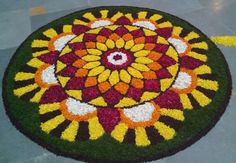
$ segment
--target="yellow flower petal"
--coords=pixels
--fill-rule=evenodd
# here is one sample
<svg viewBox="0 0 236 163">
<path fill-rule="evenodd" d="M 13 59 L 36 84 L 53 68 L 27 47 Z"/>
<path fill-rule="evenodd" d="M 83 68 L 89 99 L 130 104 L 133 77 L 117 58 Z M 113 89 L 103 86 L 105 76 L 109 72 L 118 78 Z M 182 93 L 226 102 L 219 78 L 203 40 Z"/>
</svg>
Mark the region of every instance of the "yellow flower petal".
<svg viewBox="0 0 236 163">
<path fill-rule="evenodd" d="M 96 55 L 101 55 L 103 53 L 99 50 L 95 49 L 87 49 L 87 51 L 89 54 Z"/>
<path fill-rule="evenodd" d="M 89 71 L 88 77 L 89 76 L 95 76 L 103 72 L 105 68 L 104 66 L 98 66 L 100 67 L 96 67 Z"/>
<path fill-rule="evenodd" d="M 107 39 L 106 44 L 106 46 L 110 49 L 114 48 L 115 46 L 115 44 L 113 40 L 109 39 Z"/>
<path fill-rule="evenodd" d="M 133 47 L 134 45 L 134 41 L 132 40 L 128 40 L 130 41 L 127 41 L 125 45 L 125 49 L 129 49 Z"/>
<path fill-rule="evenodd" d="M 107 46 L 105 44 L 97 42 L 96 45 L 96 46 L 99 50 L 106 51 L 107 51 Z"/>
<path fill-rule="evenodd" d="M 62 132 L 61 137 L 61 138 L 72 142 L 73 141 L 75 140 L 79 126 L 78 124 L 80 124 L 76 121 L 72 121 L 72 123 L 70 123 L 70 125 Z"/>
<path fill-rule="evenodd" d="M 83 68 L 87 69 L 91 69 L 100 65 L 101 63 L 98 61 L 94 61 L 96 62 L 89 62 L 84 65 Z"/>
<path fill-rule="evenodd" d="M 146 57 L 139 57 L 135 59 L 135 62 L 144 64 L 148 64 L 153 62 L 154 61 Z"/>
<path fill-rule="evenodd" d="M 121 99 L 118 104 L 115 105 L 115 107 L 121 108 L 122 107 L 126 107 L 137 104 L 137 102 L 131 98 L 125 97 Z"/>
<path fill-rule="evenodd" d="M 143 78 L 142 74 L 137 70 L 131 67 L 128 67 L 128 72 L 134 77 L 139 78 Z"/>
<path fill-rule="evenodd" d="M 165 140 L 168 140 L 172 139 L 175 135 L 176 134 L 174 129 L 169 127 L 170 126 L 168 126 L 161 122 L 157 121 L 154 125 L 155 128 L 157 129 L 161 136 L 163 136 Z"/>
<path fill-rule="evenodd" d="M 57 36 L 58 35 L 56 31 L 52 28 L 51 28 L 47 30 L 42 33 L 49 38 L 52 38 Z"/>
<path fill-rule="evenodd" d="M 85 61 L 89 61 L 87 62 L 91 61 L 95 61 L 100 60 L 100 57 L 99 56 L 91 55 L 87 55 L 81 58 Z"/>
<path fill-rule="evenodd" d="M 130 83 L 131 77 L 126 70 L 121 70 L 120 73 L 120 79 L 125 82 L 128 83 Z"/>
<path fill-rule="evenodd" d="M 138 44 L 134 45 L 131 49 L 132 52 L 135 52 L 143 49 L 144 48 L 144 44 Z"/>
<path fill-rule="evenodd" d="M 136 69 L 140 71 L 149 71 L 150 70 L 146 65 L 138 63 L 133 63 L 131 66 Z"/>
<path fill-rule="evenodd" d="M 151 142 L 149 141 L 145 128 L 141 127 L 137 127 L 135 130 L 135 134 L 136 136 L 135 141 L 138 147 L 139 146 L 145 146 L 150 145 Z"/>
<path fill-rule="evenodd" d="M 107 104 L 104 99 L 104 98 L 100 96 L 101 97 L 98 97 L 88 102 L 91 104 L 99 106 L 107 106 Z"/>
<path fill-rule="evenodd" d="M 145 50 L 140 50 L 142 51 L 135 52 L 134 55 L 136 57 L 143 57 L 147 56 L 150 52 L 151 51 Z"/>
<path fill-rule="evenodd" d="M 121 38 L 116 41 L 116 46 L 117 48 L 121 48 L 124 47 L 125 43 L 123 39 Z"/>
<path fill-rule="evenodd" d="M 112 72 L 109 78 L 109 81 L 111 85 L 114 85 L 118 83 L 119 81 L 119 75 L 117 70 L 116 70 Z"/>
<path fill-rule="evenodd" d="M 98 82 L 100 83 L 106 81 L 110 75 L 110 72 L 112 72 L 108 69 L 107 69 L 101 73 L 98 77 Z"/>
</svg>

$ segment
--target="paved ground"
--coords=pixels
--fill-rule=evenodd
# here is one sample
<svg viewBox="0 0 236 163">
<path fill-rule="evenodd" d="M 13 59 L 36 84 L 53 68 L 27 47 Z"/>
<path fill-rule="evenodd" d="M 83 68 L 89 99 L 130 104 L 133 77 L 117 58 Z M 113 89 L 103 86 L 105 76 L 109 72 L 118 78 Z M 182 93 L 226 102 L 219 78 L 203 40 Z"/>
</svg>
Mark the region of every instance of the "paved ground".
<svg viewBox="0 0 236 163">
<path fill-rule="evenodd" d="M 93 0 L 0 0 L 0 78 L 2 80 L 3 73 L 11 57 L 19 44 L 33 31 L 54 19 L 58 18 L 74 11 L 96 6 L 113 5 L 121 5 L 146 7 L 161 10 L 175 15 L 188 21 L 200 29 L 209 36 L 218 35 L 236 35 L 236 23 L 235 19 L 236 15 L 236 0 L 179 0 L 178 1 L 169 0 Z M 204 137 L 196 143 L 187 149 L 172 156 L 155 162 L 158 163 L 234 163 L 236 159 L 236 131 L 235 127 L 236 121 L 236 93 L 233 89 L 233 96 L 225 113 L 214 129 L 213 129 Z M 0 163 L 48 163 L 77 162 L 63 157 L 58 157 L 34 143 L 17 131 L 10 123 L 4 112 L 2 101 L 0 99 Z M 233 79 L 233 87 L 236 88 L 236 47 L 227 47 L 219 46 L 224 54 L 229 64 Z M 0 92 L 3 87 L 0 82 Z"/>
</svg>

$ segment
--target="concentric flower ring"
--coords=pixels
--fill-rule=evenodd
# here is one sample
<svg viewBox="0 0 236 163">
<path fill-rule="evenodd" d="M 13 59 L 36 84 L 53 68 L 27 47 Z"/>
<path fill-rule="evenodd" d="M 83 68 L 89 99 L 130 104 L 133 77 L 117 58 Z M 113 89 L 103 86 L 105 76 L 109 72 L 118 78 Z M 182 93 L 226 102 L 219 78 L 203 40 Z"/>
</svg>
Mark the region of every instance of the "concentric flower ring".
<svg viewBox="0 0 236 163">
<path fill-rule="evenodd" d="M 4 91 L 5 99 L 14 101 L 9 105 L 11 109 L 8 114 L 13 116 L 15 122 L 19 122 L 23 129 L 46 143 L 49 149 L 56 149 L 61 153 L 72 154 L 76 157 L 82 155 L 90 156 L 96 159 L 105 157 L 103 151 L 105 151 L 107 157 L 112 160 L 115 152 L 117 158 L 120 153 L 121 160 L 147 157 L 151 157 L 157 153 L 148 151 L 153 148 L 162 158 L 162 154 L 186 143 L 207 128 L 211 120 L 222 113 L 220 109 L 222 97 L 226 96 L 230 87 L 227 66 L 220 52 L 210 40 L 198 30 L 187 23 L 180 24 L 182 20 L 162 12 L 139 8 L 125 7 L 102 7 L 100 8 L 90 9 L 73 14 L 69 19 L 63 18 L 67 23 L 63 23 L 59 20 L 33 34 L 16 53 L 19 60 L 13 59 L 5 78 L 6 82 Z M 126 155 L 131 152 L 133 157 Z"/>
</svg>

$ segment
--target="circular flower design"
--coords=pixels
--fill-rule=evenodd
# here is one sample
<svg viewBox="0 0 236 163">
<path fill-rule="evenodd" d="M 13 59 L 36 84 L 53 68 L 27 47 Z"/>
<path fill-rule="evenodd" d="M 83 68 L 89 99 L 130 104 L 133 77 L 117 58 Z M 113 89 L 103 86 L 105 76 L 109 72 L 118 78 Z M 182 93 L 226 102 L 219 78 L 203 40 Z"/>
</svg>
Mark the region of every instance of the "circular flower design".
<svg viewBox="0 0 236 163">
<path fill-rule="evenodd" d="M 99 8 L 94 11 L 88 11 L 81 13 L 70 23 L 49 28 L 37 35 L 31 43 L 32 56 L 14 75 L 13 80 L 14 86 L 13 95 L 24 101 L 35 103 L 39 116 L 37 124 L 44 134 L 48 134 L 57 140 L 62 140 L 68 143 L 84 143 L 90 140 L 101 140 L 108 134 L 116 144 L 127 144 L 140 147 L 154 146 L 171 140 L 175 141 L 179 130 L 185 130 L 189 117 L 190 112 L 203 108 L 208 109 L 208 105 L 215 105 L 213 101 L 218 91 L 222 86 L 222 82 L 218 72 L 212 66 L 211 50 L 212 45 L 199 31 L 192 27 L 178 26 L 169 19 L 158 12 L 153 12 L 142 9 L 135 11 L 125 11 L 121 9 L 109 10 L 109 8 Z"/>
<path fill-rule="evenodd" d="M 130 107 L 153 99 L 170 87 L 175 78 L 179 67 L 178 62 L 178 54 L 165 38 L 148 29 L 127 25 L 110 25 L 89 30 L 81 34 L 68 42 L 68 44 L 61 52 L 57 61 L 56 72 L 56 76 L 68 95 L 77 99 L 87 102 L 96 106 L 111 107 L 119 108 L 122 107 Z M 71 78 L 67 80 L 69 76 Z"/>
</svg>

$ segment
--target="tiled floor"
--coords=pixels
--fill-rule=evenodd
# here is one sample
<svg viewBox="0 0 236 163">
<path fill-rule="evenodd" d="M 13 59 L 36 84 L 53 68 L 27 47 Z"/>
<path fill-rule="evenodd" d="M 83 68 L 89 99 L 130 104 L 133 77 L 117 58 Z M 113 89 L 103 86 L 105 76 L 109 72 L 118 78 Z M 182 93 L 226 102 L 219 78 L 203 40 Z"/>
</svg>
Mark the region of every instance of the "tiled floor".
<svg viewBox="0 0 236 163">
<path fill-rule="evenodd" d="M 96 6 L 118 5 L 147 7 L 164 11 L 180 17 L 190 22 L 209 36 L 218 35 L 236 35 L 236 23 L 235 19 L 236 15 L 236 0 L 180 0 L 176 1 L 170 0 L 86 0 L 0 0 L 0 62 L 0 79 L 2 80 L 3 73 L 11 57 L 19 44 L 33 31 L 54 19 L 58 18 L 74 11 Z M 236 121 L 236 93 L 233 89 L 233 95 L 229 105 L 225 113 L 217 124 L 215 128 L 211 130 L 208 134 L 196 143 L 187 149 L 172 156 L 155 162 L 160 163 L 234 163 L 236 159 L 236 131 L 235 127 Z M 2 101 L 0 99 L 0 162 L 3 163 L 45 163 L 78 162 L 71 159 L 62 157 L 58 157 L 39 146 L 34 143 L 17 131 L 10 123 L 4 112 Z M 236 47 L 227 47 L 219 46 L 224 54 L 229 64 L 231 70 L 233 81 L 233 87 L 236 88 Z M 44 10 L 32 11 L 34 16 L 30 16 L 29 11 L 41 6 Z M 2 91 L 2 83 L 0 83 L 0 91 Z"/>
</svg>

